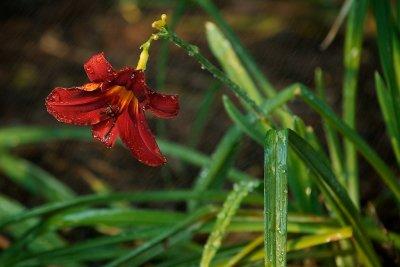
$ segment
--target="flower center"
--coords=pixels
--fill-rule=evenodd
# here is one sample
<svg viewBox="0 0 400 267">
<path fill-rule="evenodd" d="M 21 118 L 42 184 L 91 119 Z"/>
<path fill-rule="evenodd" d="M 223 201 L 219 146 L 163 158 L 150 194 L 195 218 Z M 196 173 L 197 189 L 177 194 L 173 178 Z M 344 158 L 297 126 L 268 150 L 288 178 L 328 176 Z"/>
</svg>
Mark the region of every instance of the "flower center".
<svg viewBox="0 0 400 267">
<path fill-rule="evenodd" d="M 119 112 L 122 112 L 131 102 L 132 100 L 134 103 L 136 107 L 138 103 L 138 101 L 133 92 L 129 90 L 128 90 L 123 86 L 113 86 L 108 90 L 106 94 L 111 98 L 111 105 L 117 107 Z"/>
</svg>

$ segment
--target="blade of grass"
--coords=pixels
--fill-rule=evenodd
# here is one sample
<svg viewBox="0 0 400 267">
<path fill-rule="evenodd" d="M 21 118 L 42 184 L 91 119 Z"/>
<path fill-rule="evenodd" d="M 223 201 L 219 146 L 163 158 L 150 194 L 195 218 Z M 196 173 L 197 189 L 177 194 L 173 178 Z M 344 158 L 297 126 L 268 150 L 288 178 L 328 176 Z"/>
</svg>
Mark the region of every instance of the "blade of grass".
<svg viewBox="0 0 400 267">
<path fill-rule="evenodd" d="M 378 98 L 379 103 L 383 117 L 384 118 L 387 130 L 392 146 L 393 151 L 397 160 L 398 166 L 400 166 L 400 144 L 398 141 L 398 136 L 400 136 L 399 129 L 396 128 L 395 120 L 396 120 L 393 108 L 392 99 L 389 94 L 387 90 L 384 82 L 378 73 L 375 73 L 375 86 Z"/>
<path fill-rule="evenodd" d="M 289 187 L 293 194 L 297 202 L 300 207 L 300 211 L 308 213 L 316 214 L 320 214 L 320 208 L 319 208 L 315 185 L 312 179 L 311 175 L 313 175 L 305 165 L 293 151 L 288 151 L 288 158 L 289 162 L 288 171 L 289 178 L 288 179 Z M 298 134 L 304 138 L 311 144 L 314 139 L 307 128 L 302 120 L 296 116 L 294 116 L 294 129 Z M 319 147 L 316 143 L 314 147 Z"/>
<path fill-rule="evenodd" d="M 70 127 L 66 126 L 60 127 L 42 127 L 21 126 L 17 127 L 6 127 L 0 129 L 0 147 L 10 148 L 25 144 L 28 144 L 42 142 L 47 142 L 55 140 L 71 139 L 72 140 L 82 140 L 86 141 L 91 140 L 91 133 L 86 129 L 82 128 Z"/>
<path fill-rule="evenodd" d="M 294 239 L 288 240 L 287 245 L 287 251 L 290 252 L 304 249 L 320 245 L 350 238 L 352 237 L 352 231 L 351 227 L 344 227 L 334 231 L 330 233 L 315 235 L 304 236 Z M 264 259 L 265 251 L 262 249 L 253 254 L 249 259 L 251 261 L 258 261 Z"/>
<path fill-rule="evenodd" d="M 368 266 L 380 266 L 379 260 L 372 247 L 372 245 L 367 235 L 356 208 L 344 189 L 336 179 L 333 173 L 325 162 L 321 160 L 319 154 L 315 152 L 313 148 L 294 132 L 289 129 L 289 138 L 291 146 L 311 169 L 316 173 L 316 182 L 327 199 L 331 203 L 331 207 L 336 213 L 341 222 L 341 223 L 350 225 L 353 229 L 354 233 L 354 240 L 356 247 L 358 250 L 362 261 Z"/>
<path fill-rule="evenodd" d="M 400 202 L 400 186 L 397 180 L 396 175 L 392 172 L 390 168 L 379 156 L 357 133 L 341 120 L 335 114 L 324 102 L 319 99 L 305 86 L 300 84 L 301 92 L 300 97 L 312 108 L 323 117 L 333 127 L 354 143 L 357 149 L 361 154 L 370 164 L 380 176 L 383 181 L 394 194 L 396 198 L 397 202 Z"/>
<path fill-rule="evenodd" d="M 338 32 L 346 17 L 350 11 L 351 7 L 353 6 L 354 0 L 346 0 L 342 5 L 342 6 L 339 13 L 331 27 L 327 35 L 324 39 L 320 46 L 323 50 L 327 49 L 331 43 L 332 43 Z"/>
<path fill-rule="evenodd" d="M 211 163 L 201 169 L 199 174 L 195 181 L 193 189 L 194 192 L 200 193 L 206 190 L 210 187 L 215 188 L 220 188 L 223 184 L 223 180 L 226 176 L 227 173 L 233 165 L 235 157 L 239 147 L 239 143 L 243 135 L 241 131 L 237 126 L 232 126 L 234 127 L 229 128 L 224 136 L 217 146 L 211 157 Z M 189 201 L 189 210 L 194 210 L 198 206 L 199 202 L 195 200 L 193 201 Z"/>
<path fill-rule="evenodd" d="M 240 40 L 234 32 L 221 15 L 218 8 L 214 4 L 211 0 L 196 0 L 195 2 L 217 22 L 217 24 L 221 29 L 237 54 L 242 61 L 245 67 L 250 73 L 254 78 L 259 87 L 264 91 L 266 95 L 270 97 L 275 95 L 275 91 L 273 87 L 263 74 L 260 69 L 257 65 L 252 57 L 243 46 Z"/>
<path fill-rule="evenodd" d="M 200 209 L 194 212 L 186 217 L 169 229 L 152 239 L 147 242 L 136 248 L 130 252 L 105 265 L 105 267 L 112 267 L 121 266 L 121 264 L 127 263 L 142 253 L 161 243 L 169 237 L 178 233 L 187 227 L 202 221 L 206 217 L 213 213 L 213 209 L 208 206 Z"/>
<path fill-rule="evenodd" d="M 268 129 L 256 123 L 258 119 L 254 114 L 249 114 L 247 117 L 241 114 L 241 112 L 237 109 L 228 96 L 224 95 L 223 98 L 223 103 L 226 111 L 230 117 L 238 126 L 244 132 L 261 145 L 265 144 L 264 143 L 264 137 L 265 133 L 261 131 Z M 288 87 L 279 92 L 276 96 L 272 98 L 267 100 L 261 107 L 261 108 L 266 116 L 270 114 L 271 112 L 285 104 L 296 96 L 300 92 L 298 88 L 292 87 Z"/>
<path fill-rule="evenodd" d="M 15 127 L 10 127 L 0 128 L 0 147 L 11 148 L 15 147 L 19 145 L 40 143 L 43 142 L 47 142 L 50 140 L 75 140 L 86 141 L 92 139 L 90 132 L 87 129 L 75 127 L 58 127 L 60 128 L 41 127 L 29 126 L 31 127 L 20 126 Z M 194 165 L 202 167 L 210 164 L 212 159 L 194 149 L 164 140 L 157 140 L 157 141 L 161 149 L 165 154 L 182 159 L 184 161 Z M 230 178 L 234 181 L 239 181 L 247 179 L 257 179 L 235 169 L 233 169 L 228 172 L 228 178 Z"/>
<path fill-rule="evenodd" d="M 339 139 L 336 132 L 329 124 L 324 118 L 323 121 L 323 126 L 330 157 L 332 168 L 334 172 L 340 183 L 344 186 L 346 185 L 346 178 L 344 173 L 343 162 L 342 163 L 343 156 Z M 325 87 L 324 76 L 322 70 L 318 68 L 315 72 L 315 85 L 319 96 L 322 100 L 326 102 Z"/>
<path fill-rule="evenodd" d="M 52 233 L 46 233 L 36 240 L 29 245 L 29 251 L 39 251 L 47 249 L 53 249 L 64 246 L 65 244 L 64 240 L 63 240 L 56 235 Z M 26 210 L 24 206 L 17 202 L 5 196 L 0 195 L 0 218 L 6 218 L 18 214 L 22 213 Z M 21 238 L 26 231 L 32 227 L 37 223 L 37 220 L 29 220 L 16 224 L 11 225 L 4 230 L 11 236 L 16 239 Z"/>
<path fill-rule="evenodd" d="M 151 228 L 147 228 L 143 229 L 140 228 L 136 230 L 125 232 L 115 236 L 110 236 L 95 238 L 75 244 L 72 246 L 36 253 L 26 255 L 19 263 L 21 265 L 26 265 L 30 266 L 35 265 L 42 265 L 46 263 L 54 263 L 58 262 L 62 258 L 74 260 L 77 255 L 89 254 L 94 252 L 101 248 L 106 247 L 109 249 L 114 245 L 132 240 L 139 239 L 144 239 L 153 237 L 160 234 L 160 232 L 164 230 L 164 228 L 156 227 Z"/>
<path fill-rule="evenodd" d="M 103 204 L 121 201 L 130 201 L 138 203 L 143 202 L 151 202 L 160 201 L 164 202 L 169 201 L 185 201 L 196 198 L 203 199 L 210 201 L 224 201 L 227 195 L 228 194 L 220 191 L 206 191 L 199 194 L 192 191 L 147 191 L 149 192 L 121 193 L 117 193 L 105 195 L 89 195 L 77 197 L 71 200 L 55 203 L 46 204 L 33 209 L 29 211 L 19 213 L 10 217 L 0 218 L 0 229 L 10 224 L 38 216 L 46 216 L 57 213 L 73 208 L 88 206 L 88 205 Z M 250 196 L 247 196 L 244 200 L 245 203 L 250 204 L 262 204 L 262 197 L 255 193 Z"/>
<path fill-rule="evenodd" d="M 259 182 L 251 181 L 244 181 L 234 185 L 233 189 L 226 199 L 223 206 L 221 210 L 218 214 L 217 219 L 214 226 L 212 231 L 208 238 L 203 251 L 200 264 L 201 267 L 206 267 L 210 266 L 211 261 L 217 252 L 225 235 L 227 227 L 228 227 L 239 206 L 244 198 L 255 188 L 259 185 Z"/>
<path fill-rule="evenodd" d="M 72 199 L 75 195 L 72 190 L 62 183 L 49 173 L 29 161 L 12 156 L 5 153 L 0 153 L 0 170 L 4 173 L 14 182 L 18 184 L 33 194 L 40 196 L 49 201 L 58 201 Z"/>
<path fill-rule="evenodd" d="M 216 25 L 210 22 L 206 22 L 206 35 L 208 44 L 214 55 L 222 65 L 223 69 L 229 78 L 233 80 L 237 84 L 241 87 L 245 89 L 251 99 L 252 99 L 258 104 L 260 104 L 262 100 L 260 93 L 247 72 L 243 67 L 232 47 L 228 40 L 226 40 L 221 31 L 217 27 Z"/>
<path fill-rule="evenodd" d="M 102 209 L 96 208 L 98 209 L 86 209 L 82 211 L 75 211 L 69 212 L 67 211 L 54 216 L 49 220 L 47 222 L 47 226 L 51 229 L 57 229 L 62 228 L 84 226 L 99 225 L 122 226 L 127 226 L 131 225 L 140 226 L 165 225 L 173 225 L 177 220 L 181 220 L 184 216 L 184 213 L 157 210 L 151 209 L 152 210 L 140 209 L 118 209 L 116 208 Z"/>
<path fill-rule="evenodd" d="M 354 129 L 356 128 L 356 104 L 357 86 L 362 48 L 363 32 L 364 22 L 368 5 L 368 0 L 357 0 L 352 4 L 347 22 L 344 49 L 344 69 L 345 67 L 343 86 L 343 121 L 350 127 Z M 345 162 L 347 178 L 347 187 L 351 198 L 357 207 L 359 208 L 359 187 L 358 168 L 357 153 L 354 145 L 350 140 L 346 139 L 344 142 Z"/>
<path fill-rule="evenodd" d="M 400 109 L 400 87 L 397 81 L 396 76 L 395 65 L 399 64 L 398 62 L 394 63 L 394 55 L 393 46 L 394 42 L 393 38 L 398 34 L 394 28 L 392 15 L 391 12 L 391 3 L 388 1 L 373 0 L 371 1 L 375 17 L 377 32 L 377 39 L 379 55 L 386 83 L 390 93 L 395 117 L 396 118 L 393 122 L 396 129 L 400 129 L 400 115 L 399 117 Z M 400 142 L 400 137 L 398 137 L 398 142 Z"/>
<path fill-rule="evenodd" d="M 197 145 L 205 129 L 206 123 L 211 114 L 210 110 L 211 110 L 216 94 L 219 90 L 222 85 L 218 82 L 214 82 L 209 89 L 207 89 L 197 112 L 197 114 L 194 120 L 191 128 L 191 132 L 189 135 L 189 143 L 188 141 L 190 147 L 195 148 Z"/>
<path fill-rule="evenodd" d="M 249 243 L 243 247 L 240 251 L 229 260 L 226 264 L 220 266 L 230 267 L 235 266 L 246 257 L 251 253 L 257 248 L 261 245 L 262 245 L 264 240 L 264 236 L 263 235 L 254 239 Z"/>
<path fill-rule="evenodd" d="M 276 131 L 272 129 L 266 134 L 265 151 L 264 178 L 264 230 L 265 260 L 265 266 L 286 266 L 286 250 L 287 228 L 288 197 L 287 180 L 287 162 L 288 140 L 288 134 L 287 130 Z"/>
</svg>

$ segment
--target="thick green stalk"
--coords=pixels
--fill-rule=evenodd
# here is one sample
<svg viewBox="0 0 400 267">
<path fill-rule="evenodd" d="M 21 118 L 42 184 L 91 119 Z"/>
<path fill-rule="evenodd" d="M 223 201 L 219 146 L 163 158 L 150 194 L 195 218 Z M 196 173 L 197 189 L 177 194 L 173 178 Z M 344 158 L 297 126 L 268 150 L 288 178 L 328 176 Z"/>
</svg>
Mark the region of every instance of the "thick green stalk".
<svg viewBox="0 0 400 267">
<path fill-rule="evenodd" d="M 287 164 L 288 142 L 288 134 L 287 130 L 278 131 L 271 129 L 267 134 L 265 145 L 264 185 L 264 197 L 265 201 L 264 208 L 264 222 L 265 266 L 271 267 L 282 266 L 286 266 L 286 250 L 287 228 L 288 197 L 287 180 Z"/>
<path fill-rule="evenodd" d="M 356 104 L 357 86 L 361 54 L 362 46 L 363 28 L 368 4 L 368 0 L 358 0 L 353 2 L 348 18 L 345 38 L 344 53 L 344 67 L 345 69 L 343 87 L 343 119 L 351 128 L 356 129 Z M 358 166 L 357 155 L 355 146 L 350 140 L 346 139 L 344 142 L 345 162 L 347 178 L 347 185 L 349 192 L 349 194 L 356 206 L 359 207 L 359 189 Z"/>
</svg>

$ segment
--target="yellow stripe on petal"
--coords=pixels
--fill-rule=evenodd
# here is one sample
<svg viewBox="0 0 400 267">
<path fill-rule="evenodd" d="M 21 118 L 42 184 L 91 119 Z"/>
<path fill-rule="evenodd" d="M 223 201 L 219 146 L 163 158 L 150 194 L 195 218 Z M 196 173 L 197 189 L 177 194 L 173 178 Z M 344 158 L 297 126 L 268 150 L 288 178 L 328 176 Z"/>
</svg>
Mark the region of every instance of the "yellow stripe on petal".
<svg viewBox="0 0 400 267">
<path fill-rule="evenodd" d="M 82 86 L 81 87 L 82 90 L 87 91 L 93 91 L 101 87 L 102 83 L 88 83 Z"/>
</svg>

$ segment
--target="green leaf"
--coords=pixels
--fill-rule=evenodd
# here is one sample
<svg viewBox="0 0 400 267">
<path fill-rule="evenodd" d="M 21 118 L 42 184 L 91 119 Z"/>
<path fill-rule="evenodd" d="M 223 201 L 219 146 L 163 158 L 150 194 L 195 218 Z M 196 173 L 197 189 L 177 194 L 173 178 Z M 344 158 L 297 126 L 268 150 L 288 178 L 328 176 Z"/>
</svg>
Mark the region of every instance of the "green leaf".
<svg viewBox="0 0 400 267">
<path fill-rule="evenodd" d="M 215 57 L 216 57 L 221 64 L 228 77 L 245 90 L 252 99 L 258 104 L 260 104 L 262 100 L 261 96 L 252 80 L 242 65 L 240 61 L 228 40 L 226 40 L 222 33 L 215 24 L 208 22 L 206 24 L 206 33 L 208 44 Z"/>
<path fill-rule="evenodd" d="M 352 237 L 352 231 L 351 227 L 343 227 L 343 228 L 326 233 L 322 234 L 304 236 L 297 238 L 292 239 L 287 241 L 287 251 L 290 252 L 300 250 L 302 250 L 319 245 L 333 242 L 347 239 Z M 256 261 L 264 259 L 264 250 L 260 250 L 255 253 L 250 257 L 249 261 Z"/>
<path fill-rule="evenodd" d="M 198 193 L 191 191 L 147 191 L 149 192 L 122 193 L 118 193 L 102 195 L 88 195 L 76 197 L 71 200 L 55 203 L 46 204 L 35 208 L 29 211 L 19 213 L 13 216 L 2 218 L 0 220 L 0 229 L 9 224 L 39 216 L 45 216 L 62 212 L 73 208 L 84 207 L 89 205 L 102 204 L 107 204 L 112 202 L 125 201 L 132 201 L 137 203 L 144 202 L 155 202 L 159 201 L 163 202 L 170 201 L 186 201 L 190 199 L 201 199 L 211 201 L 223 201 L 227 195 L 225 192 L 217 191 L 212 192 L 208 191 Z M 251 204 L 262 204 L 262 197 L 255 193 L 246 198 L 244 202 Z"/>
<path fill-rule="evenodd" d="M 364 22 L 368 5 L 368 0 L 359 0 L 357 1 L 353 1 L 347 22 L 344 49 L 344 69 L 345 67 L 343 86 L 343 121 L 350 127 L 356 129 L 356 103 L 357 87 L 362 47 L 362 42 Z M 346 181 L 349 194 L 356 206 L 359 207 L 359 188 L 358 165 L 356 149 L 354 144 L 349 139 L 344 140 L 345 164 L 347 177 L 347 181 Z"/>
<path fill-rule="evenodd" d="M 204 167 L 200 171 L 200 173 L 196 179 L 193 190 L 195 192 L 200 193 L 206 190 L 210 187 L 216 188 L 220 188 L 223 184 L 223 180 L 226 176 L 227 173 L 233 165 L 234 159 L 238 150 L 240 141 L 242 136 L 241 130 L 238 127 L 234 126 L 229 128 L 224 136 L 217 146 L 211 157 L 211 161 L 209 165 Z M 192 211 L 197 205 L 197 201 L 192 201 L 189 206 Z"/>
<path fill-rule="evenodd" d="M 33 194 L 40 196 L 49 201 L 58 201 L 72 199 L 75 195 L 72 190 L 62 183 L 49 173 L 30 162 L 26 160 L 17 158 L 7 154 L 3 153 L 0 156 L 0 170 L 6 174 L 12 181 L 18 184 Z"/>
<path fill-rule="evenodd" d="M 49 232 L 41 236 L 36 240 L 29 245 L 29 250 L 34 251 L 41 251 L 47 249 L 52 249 L 66 245 L 65 242 L 54 233 Z M 20 214 L 26 211 L 25 207 L 19 203 L 5 196 L 0 195 L 0 218 L 5 218 Z M 26 231 L 32 227 L 37 223 L 37 219 L 33 219 L 18 223 L 13 224 L 6 228 L 6 232 L 16 239 L 21 238 Z"/>
<path fill-rule="evenodd" d="M 346 183 L 346 179 L 342 159 L 343 159 L 343 155 L 339 138 L 338 139 L 337 133 L 323 117 L 323 126 L 330 157 L 332 168 L 336 176 L 344 187 Z M 325 87 L 324 77 L 322 70 L 318 68 L 315 72 L 315 86 L 319 96 L 322 100 L 326 102 Z"/>
<path fill-rule="evenodd" d="M 329 167 L 326 162 L 322 161 L 319 155 L 315 150 L 293 131 L 289 130 L 289 137 L 290 145 L 303 160 L 317 175 L 312 177 L 316 177 L 316 182 L 326 198 L 329 202 L 330 206 L 334 211 L 343 225 L 349 225 L 353 228 L 355 245 L 359 252 L 362 261 L 368 266 L 380 266 L 378 258 L 374 251 L 371 243 L 367 236 L 366 232 L 360 218 L 360 216 L 356 208 L 344 189 L 340 184 Z"/>
<path fill-rule="evenodd" d="M 271 130 L 267 133 L 265 145 L 264 183 L 264 197 L 265 201 L 264 208 L 264 226 L 265 262 L 265 266 L 286 266 L 286 251 L 288 200 L 287 177 L 288 130 L 275 131 L 277 130 Z"/>
<path fill-rule="evenodd" d="M 66 126 L 60 127 L 44 127 L 21 126 L 17 127 L 6 127 L 0 129 L 0 147 L 7 147 L 5 148 L 15 147 L 20 145 L 34 143 L 68 139 L 74 140 L 74 139 L 87 141 L 91 139 L 91 134 L 89 130 L 81 127 L 82 128 L 70 127 Z"/>
<path fill-rule="evenodd" d="M 346 124 L 321 100 L 316 97 L 306 86 L 300 84 L 298 85 L 301 89 L 301 93 L 300 96 L 308 105 L 318 113 L 333 127 L 354 143 L 357 149 L 361 154 L 365 158 L 381 177 L 383 181 L 394 194 L 398 202 L 400 202 L 400 186 L 397 178 L 390 168 L 368 144 L 361 138 L 357 132 L 352 129 Z"/>
<path fill-rule="evenodd" d="M 252 75 L 259 86 L 265 93 L 268 97 L 274 96 L 275 92 L 273 87 L 262 72 L 252 57 L 243 46 L 240 40 L 236 35 L 232 29 L 224 19 L 221 14 L 218 8 L 214 4 L 211 0 L 195 0 L 195 2 L 217 22 L 217 24 L 222 30 L 226 37 L 229 41 L 235 51 L 242 61 L 245 67 L 250 73 Z"/>
<path fill-rule="evenodd" d="M 134 209 L 125 209 L 111 208 L 107 209 L 87 209 L 80 211 L 65 212 L 51 217 L 51 219 L 47 222 L 47 226 L 55 230 L 61 228 L 98 225 L 121 226 L 141 226 L 164 225 L 173 225 L 177 220 L 181 220 L 184 216 L 184 214 L 176 212 L 156 210 Z"/>
<path fill-rule="evenodd" d="M 209 267 L 212 260 L 221 245 L 222 240 L 225 235 L 227 229 L 233 217 L 238 209 L 241 202 L 253 189 L 259 185 L 259 182 L 253 181 L 243 181 L 238 184 L 235 184 L 233 190 L 228 196 L 221 210 L 218 214 L 217 219 L 214 226 L 212 231 L 204 247 L 200 264 L 201 267 Z"/>
<path fill-rule="evenodd" d="M 395 120 L 396 120 L 392 102 L 390 95 L 387 90 L 384 82 L 378 73 L 375 73 L 375 86 L 378 98 L 379 103 L 383 116 L 390 139 L 395 156 L 397 160 L 398 165 L 400 166 L 400 142 L 399 144 L 400 134 L 399 130 L 396 126 Z"/>
<path fill-rule="evenodd" d="M 219 90 L 222 85 L 218 82 L 214 82 L 211 87 L 207 89 L 201 102 L 191 128 L 191 133 L 187 136 L 189 136 L 189 147 L 196 147 L 205 129 L 206 124 L 207 120 L 212 114 L 211 110 L 214 99 L 216 94 Z"/>
<path fill-rule="evenodd" d="M 178 234 L 188 227 L 192 231 L 199 228 L 204 222 L 206 216 L 213 212 L 213 209 L 207 206 L 196 211 L 189 215 L 185 218 L 181 220 L 169 229 L 163 232 L 159 235 L 150 240 L 128 253 L 105 265 L 105 267 L 112 267 L 121 266 L 121 264 L 129 263 L 131 261 L 136 257 L 141 254 L 155 246 L 160 244 L 168 238 L 174 235 Z"/>
<path fill-rule="evenodd" d="M 16 126 L 18 127 L 8 127 L 0 128 L 0 147 L 5 147 L 10 148 L 25 144 L 32 144 L 46 142 L 49 140 L 74 140 L 87 141 L 92 139 L 89 129 L 74 127 L 61 127 L 57 128 L 29 126 L 31 127 Z M 158 139 L 157 141 L 162 151 L 167 155 L 179 158 L 184 161 L 197 166 L 203 166 L 208 165 L 212 162 L 210 158 L 194 149 L 168 141 Z M 228 173 L 228 177 L 235 181 L 240 181 L 246 179 L 255 179 L 255 178 L 245 173 L 232 168 Z"/>
</svg>

